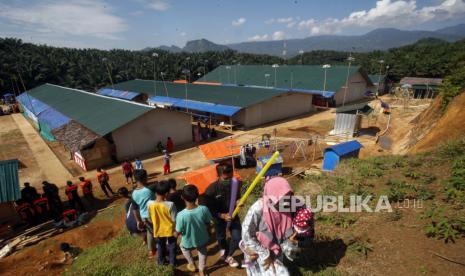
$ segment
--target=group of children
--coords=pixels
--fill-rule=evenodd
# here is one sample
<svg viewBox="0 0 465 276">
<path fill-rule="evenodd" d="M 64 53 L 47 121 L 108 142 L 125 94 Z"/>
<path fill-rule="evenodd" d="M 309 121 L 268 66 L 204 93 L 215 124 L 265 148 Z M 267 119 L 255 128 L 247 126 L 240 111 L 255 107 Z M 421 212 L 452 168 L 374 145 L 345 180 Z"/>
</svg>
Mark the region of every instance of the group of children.
<svg viewBox="0 0 465 276">
<path fill-rule="evenodd" d="M 126 223 L 128 230 L 133 234 L 141 235 L 149 248 L 149 257 L 153 258 L 157 254 L 157 262 L 161 265 L 165 264 L 176 265 L 177 240 L 181 235 L 180 247 L 183 254 L 188 262 L 187 269 L 192 272 L 197 271 L 192 256 L 191 251 L 197 248 L 199 259 L 198 271 L 200 275 L 204 275 L 207 254 L 206 246 L 210 238 L 208 229 L 213 223 L 213 219 L 208 209 L 204 206 L 196 204 L 199 194 L 198 189 L 192 185 L 187 185 L 180 191 L 176 191 L 176 181 L 172 179 L 147 186 L 147 171 L 138 169 L 134 174 L 137 184 L 130 197 L 126 188 L 120 189 L 120 193 L 129 199 L 126 205 L 127 214 Z"/>
<path fill-rule="evenodd" d="M 313 215 L 309 209 L 303 208 L 291 213 L 283 213 L 271 210 L 264 211 L 267 205 L 261 204 L 254 211 L 252 207 L 247 214 L 256 212 L 255 222 L 245 220 L 246 225 L 241 224 L 239 217 L 231 218 L 231 211 L 235 208 L 240 196 L 241 184 L 233 175 L 232 165 L 219 165 L 217 169 L 218 173 L 218 181 L 210 185 L 201 199 L 201 203 L 206 205 L 199 205 L 199 191 L 195 185 L 185 185 L 181 191 L 176 189 L 176 181 L 173 179 L 161 181 L 151 185 L 147 184 L 147 172 L 143 169 L 134 171 L 136 184 L 131 196 L 126 188 L 120 189 L 120 193 L 128 199 L 126 206 L 127 215 L 126 224 L 129 231 L 133 234 L 142 236 L 149 249 L 149 258 L 156 258 L 159 265 L 169 264 L 176 267 L 177 240 L 180 235 L 180 249 L 188 263 L 187 268 L 190 272 L 194 272 L 198 269 L 200 275 L 204 275 L 205 271 L 207 255 L 207 245 L 210 240 L 210 230 L 215 229 L 216 239 L 220 249 L 220 259 L 232 267 L 238 267 L 239 263 L 233 258 L 234 252 L 239 248 L 244 254 L 244 261 L 242 265 L 250 275 L 260 275 L 264 268 L 257 263 L 257 254 L 262 250 L 271 252 L 281 246 L 287 258 L 291 258 L 298 250 L 299 246 L 305 246 L 307 240 L 313 238 Z M 273 189 L 264 192 L 264 199 L 271 194 L 279 198 L 284 195 L 293 194 L 287 181 L 282 178 L 278 178 L 266 182 L 265 188 L 274 185 Z M 263 231 L 279 237 L 276 244 L 269 242 L 262 242 L 257 231 Z M 198 267 L 196 267 L 192 255 L 193 249 L 198 251 Z M 226 231 L 230 231 L 230 241 L 228 247 L 226 241 Z M 276 255 L 276 267 L 280 266 L 278 259 L 283 255 Z M 271 213 L 274 219 L 267 220 L 265 215 Z M 279 233 L 278 229 L 286 229 L 285 233 Z M 283 220 L 288 222 L 282 226 Z M 286 271 L 283 265 L 281 271 Z M 281 188 L 288 186 L 288 190 Z"/>
</svg>

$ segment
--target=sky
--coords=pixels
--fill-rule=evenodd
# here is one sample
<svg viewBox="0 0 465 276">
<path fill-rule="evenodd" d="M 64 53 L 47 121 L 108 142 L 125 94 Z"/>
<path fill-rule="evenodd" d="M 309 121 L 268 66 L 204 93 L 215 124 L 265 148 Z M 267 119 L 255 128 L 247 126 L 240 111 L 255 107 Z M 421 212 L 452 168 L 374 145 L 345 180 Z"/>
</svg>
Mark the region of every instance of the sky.
<svg viewBox="0 0 465 276">
<path fill-rule="evenodd" d="M 408 30 L 432 30 L 465 22 L 465 0 L 316 0 L 125 0 L 0 0 L 0 37 L 16 37 L 28 42 L 66 47 L 112 49 L 112 48 L 139 49 L 164 45 L 176 45 L 182 47 L 189 40 L 204 38 L 219 44 L 224 44 L 248 41 L 282 40 L 329 34 L 348 35 L 363 34 L 373 29 L 390 27 Z"/>
</svg>

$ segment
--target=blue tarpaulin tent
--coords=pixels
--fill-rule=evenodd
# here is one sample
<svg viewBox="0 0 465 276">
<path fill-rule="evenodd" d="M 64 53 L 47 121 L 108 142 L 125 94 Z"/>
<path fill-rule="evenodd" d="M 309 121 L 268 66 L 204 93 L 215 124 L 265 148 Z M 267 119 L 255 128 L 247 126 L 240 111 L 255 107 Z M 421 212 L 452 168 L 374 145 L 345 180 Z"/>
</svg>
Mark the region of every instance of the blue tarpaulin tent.
<svg viewBox="0 0 465 276">
<path fill-rule="evenodd" d="M 207 112 L 222 115 L 229 116 L 233 115 L 243 108 L 242 107 L 210 103 L 183 99 L 169 97 L 159 96 L 154 96 L 147 99 L 150 104 L 158 105 L 171 106 L 179 108 L 184 108 L 203 112 Z"/>
<path fill-rule="evenodd" d="M 347 142 L 332 146 L 325 149 L 324 154 L 323 166 L 323 170 L 327 170 L 331 171 L 335 169 L 340 161 L 342 159 L 356 157 L 358 157 L 359 151 L 363 146 L 356 140 L 352 140 Z"/>
<path fill-rule="evenodd" d="M 55 139 L 51 131 L 66 124 L 71 120 L 66 116 L 42 102 L 31 96 L 26 93 L 22 93 L 21 95 L 17 97 L 18 102 L 22 105 L 25 110 L 25 115 L 31 119 L 36 123 L 42 137 L 50 141 L 54 141 Z"/>
<path fill-rule="evenodd" d="M 128 100 L 133 100 L 140 95 L 141 95 L 141 93 L 128 91 L 124 91 L 107 88 L 103 88 L 98 91 L 97 94 L 111 97 Z"/>
</svg>

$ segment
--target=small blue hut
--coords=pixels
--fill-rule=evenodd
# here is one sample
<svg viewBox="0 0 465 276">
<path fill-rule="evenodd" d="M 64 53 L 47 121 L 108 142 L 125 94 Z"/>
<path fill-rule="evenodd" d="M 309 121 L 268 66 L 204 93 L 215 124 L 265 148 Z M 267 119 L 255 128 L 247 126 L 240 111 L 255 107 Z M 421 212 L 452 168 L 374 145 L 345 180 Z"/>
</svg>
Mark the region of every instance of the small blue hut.
<svg viewBox="0 0 465 276">
<path fill-rule="evenodd" d="M 336 168 L 341 159 L 358 157 L 360 149 L 363 147 L 358 141 L 354 140 L 346 142 L 326 148 L 324 152 L 323 169 L 324 170 L 332 171 Z"/>
</svg>

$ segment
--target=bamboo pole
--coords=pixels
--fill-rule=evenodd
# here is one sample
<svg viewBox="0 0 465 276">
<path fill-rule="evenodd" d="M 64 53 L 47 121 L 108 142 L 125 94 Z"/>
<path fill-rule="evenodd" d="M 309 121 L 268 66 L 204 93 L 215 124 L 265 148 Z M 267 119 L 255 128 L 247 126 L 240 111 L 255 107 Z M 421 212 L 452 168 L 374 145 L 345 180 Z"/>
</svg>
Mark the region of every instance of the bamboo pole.
<svg viewBox="0 0 465 276">
<path fill-rule="evenodd" d="M 255 178 L 243 196 L 242 196 L 233 213 L 231 219 L 234 219 L 235 217 L 238 213 L 240 208 L 239 206 L 243 205 L 259 181 L 264 175 L 266 172 L 271 166 L 275 160 L 279 155 L 279 151 L 276 151 L 269 160 L 259 173 Z"/>
</svg>

